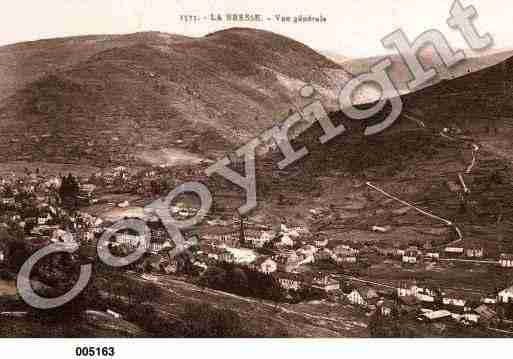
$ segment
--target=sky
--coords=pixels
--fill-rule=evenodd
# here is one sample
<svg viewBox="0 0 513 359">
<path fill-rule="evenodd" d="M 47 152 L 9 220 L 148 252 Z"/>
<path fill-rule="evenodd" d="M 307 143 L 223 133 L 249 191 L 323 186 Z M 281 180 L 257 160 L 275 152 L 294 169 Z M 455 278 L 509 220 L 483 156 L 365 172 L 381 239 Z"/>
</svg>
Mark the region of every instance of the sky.
<svg viewBox="0 0 513 359">
<path fill-rule="evenodd" d="M 317 0 L 313 1 L 291 0 L 262 0 L 258 1 L 236 0 L 69 0 L 16 0 L 8 3 L 0 14 L 0 45 L 47 38 L 92 34 L 118 34 L 152 30 L 194 36 L 202 36 L 214 31 L 235 26 L 256 27 L 288 36 L 304 43 L 317 50 L 328 51 L 350 58 L 366 57 L 390 52 L 381 45 L 380 39 L 400 27 L 411 40 L 423 32 L 432 29 L 437 29 L 445 35 L 454 49 L 467 47 L 458 31 L 451 29 L 446 23 L 453 0 Z M 474 5 L 479 15 L 474 22 L 480 34 L 491 33 L 496 49 L 513 47 L 513 30 L 511 22 L 513 12 L 509 0 L 460 0 L 464 6 Z M 265 17 L 308 15 L 326 17 L 327 21 L 321 24 L 307 24 L 281 23 L 273 20 L 257 23 L 200 21 L 195 23 L 180 21 L 180 15 L 210 16 L 212 14 L 238 13 L 260 14 Z"/>
</svg>

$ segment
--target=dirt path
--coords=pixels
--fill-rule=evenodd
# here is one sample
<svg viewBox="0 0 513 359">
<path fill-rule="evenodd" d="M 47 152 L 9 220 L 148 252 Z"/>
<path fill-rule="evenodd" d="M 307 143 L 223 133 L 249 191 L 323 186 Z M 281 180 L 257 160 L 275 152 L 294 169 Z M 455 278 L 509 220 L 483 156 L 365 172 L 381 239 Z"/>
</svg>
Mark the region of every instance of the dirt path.
<svg viewBox="0 0 513 359">
<path fill-rule="evenodd" d="M 472 263 L 489 264 L 499 264 L 499 261 L 483 260 L 474 260 L 466 259 L 448 258 L 442 258 L 438 259 L 441 261 L 445 261 L 464 262 Z"/>
<path fill-rule="evenodd" d="M 426 216 L 441 222 L 450 227 L 454 229 L 457 234 L 458 234 L 459 240 L 463 239 L 462 233 L 459 227 L 458 227 L 451 221 L 447 219 L 438 216 L 420 208 L 393 195 L 374 185 L 369 182 L 365 182 L 367 186 L 379 192 L 387 197 L 396 201 L 404 205 L 414 209 L 418 212 Z"/>
</svg>

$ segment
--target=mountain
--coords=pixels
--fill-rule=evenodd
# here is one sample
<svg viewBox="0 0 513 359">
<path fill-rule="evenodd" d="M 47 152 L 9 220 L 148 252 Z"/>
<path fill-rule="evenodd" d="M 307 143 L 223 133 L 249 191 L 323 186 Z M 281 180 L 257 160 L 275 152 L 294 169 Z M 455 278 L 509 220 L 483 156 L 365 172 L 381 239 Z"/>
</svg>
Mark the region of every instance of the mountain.
<svg viewBox="0 0 513 359">
<path fill-rule="evenodd" d="M 439 74 L 421 87 L 426 87 L 431 86 L 443 80 L 457 78 L 472 72 L 475 72 L 502 62 L 513 55 L 513 50 L 503 50 L 491 52 L 487 52 L 481 55 L 471 52 L 466 51 L 466 58 L 450 68 L 446 68 L 445 65 L 439 66 L 433 59 L 433 52 L 429 49 L 425 49 L 420 52 L 421 62 L 426 66 L 434 66 Z M 408 82 L 413 80 L 411 73 L 399 54 L 393 54 L 388 56 L 376 56 L 367 58 L 355 59 L 345 59 L 340 62 L 333 58 L 335 62 L 337 62 L 348 72 L 355 76 L 361 73 L 369 72 L 372 66 L 381 61 L 387 57 L 391 60 L 392 64 L 390 68 L 390 76 L 392 80 L 401 94 L 405 94 L 411 92 L 408 87 Z"/>
<path fill-rule="evenodd" d="M 334 51 L 333 51 L 326 50 L 321 52 L 322 54 L 336 63 L 341 64 L 341 65 L 347 61 L 355 61 L 350 58 L 342 55 Z"/>
<path fill-rule="evenodd" d="M 265 211 L 275 206 L 275 215 L 287 218 L 300 218 L 313 209 L 324 213 L 310 225 L 328 237 L 386 246 L 404 244 L 440 250 L 446 244 L 459 239 L 458 230 L 465 246 L 477 240 L 490 258 L 497 258 L 501 252 L 513 252 L 513 219 L 511 187 L 513 183 L 513 145 L 510 140 L 513 133 L 513 58 L 458 78 L 442 81 L 432 86 L 401 96 L 404 110 L 393 125 L 377 135 L 363 136 L 365 124 L 380 122 L 390 110 L 389 106 L 364 123 L 350 119 L 341 111 L 330 114 L 334 124 L 344 123 L 347 131 L 326 144 L 320 144 L 318 139 L 323 134 L 319 126 L 315 125 L 294 141 L 294 148 L 308 147 L 308 155 L 282 171 L 272 167 L 283 157 L 280 153 L 271 153 L 258 170 L 262 183 L 258 199 L 265 198 Z M 489 290 L 493 283 L 491 271 L 484 270 L 469 277 L 442 274 L 432 270 L 428 274 L 441 283 L 460 280 Z M 385 273 L 380 269 L 368 276 L 372 278 L 403 279 L 412 273 Z M 367 183 L 417 207 L 422 213 L 370 187 Z M 391 228 L 386 234 L 373 233 L 371 228 L 376 225 Z M 266 178 L 272 178 L 273 183 L 267 183 Z M 483 281 L 475 279 L 482 275 Z"/>
<path fill-rule="evenodd" d="M 112 36 L 93 36 L 39 41 L 0 47 L 0 62 L 4 71 L 0 84 L 4 88 L 0 95 L 0 128 L 2 132 L 0 161 L 17 160 L 82 163 L 102 166 L 146 158 L 156 152 L 176 149 L 191 155 L 212 158 L 236 147 L 282 118 L 298 104 L 298 89 L 310 82 L 335 106 L 337 87 L 349 78 L 339 65 L 294 40 L 267 31 L 239 28 L 232 28 L 197 38 L 154 32 Z"/>
<path fill-rule="evenodd" d="M 513 115 L 513 96 L 511 90 L 513 86 L 513 58 L 511 57 L 502 62 L 475 72 L 470 73 L 461 77 L 449 80 L 444 80 L 434 85 L 403 97 L 406 110 L 412 113 L 416 113 L 430 121 L 456 125 L 466 130 L 481 129 L 486 126 L 489 120 L 500 120 L 502 126 L 508 127 L 510 120 Z"/>
</svg>

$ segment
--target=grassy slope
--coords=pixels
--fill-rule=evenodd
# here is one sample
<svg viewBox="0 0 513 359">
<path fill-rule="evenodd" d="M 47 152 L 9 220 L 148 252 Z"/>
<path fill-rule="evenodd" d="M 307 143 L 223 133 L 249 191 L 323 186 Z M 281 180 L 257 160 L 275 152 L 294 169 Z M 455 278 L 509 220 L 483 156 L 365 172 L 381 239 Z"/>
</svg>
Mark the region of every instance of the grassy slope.
<svg viewBox="0 0 513 359">
<path fill-rule="evenodd" d="M 22 71 L 35 81 L 19 81 L 25 84 L 0 104 L 0 129 L 4 135 L 0 143 L 1 160 L 43 160 L 58 162 L 76 162 L 101 165 L 131 160 L 133 154 L 163 148 L 176 147 L 212 157 L 255 135 L 275 121 L 292 107 L 292 98 L 297 98 L 296 90 L 290 87 L 289 82 L 298 83 L 312 82 L 320 87 L 333 90 L 336 85 L 323 70 L 329 68 L 341 70 L 339 66 L 304 45 L 292 40 L 269 32 L 237 28 L 218 32 L 201 38 L 186 38 L 157 33 L 139 34 L 107 41 L 106 45 L 99 39 L 74 39 L 31 44 L 31 59 L 43 51 L 52 64 L 61 52 L 74 52 L 73 43 L 77 43 L 76 55 L 59 65 L 55 71 L 49 71 L 43 76 L 37 76 L 29 69 L 44 68 L 46 64 L 24 58 L 11 71 Z M 18 53 L 23 44 L 2 50 L 8 53 Z M 86 46 L 90 40 L 92 49 Z"/>
</svg>

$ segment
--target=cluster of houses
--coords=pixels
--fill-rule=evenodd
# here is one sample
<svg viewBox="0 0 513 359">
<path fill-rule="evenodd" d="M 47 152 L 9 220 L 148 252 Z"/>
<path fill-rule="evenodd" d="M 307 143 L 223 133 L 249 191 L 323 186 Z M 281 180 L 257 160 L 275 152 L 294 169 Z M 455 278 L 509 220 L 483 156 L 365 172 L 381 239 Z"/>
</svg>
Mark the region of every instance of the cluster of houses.
<svg viewBox="0 0 513 359">
<path fill-rule="evenodd" d="M 317 282 L 310 278 L 312 272 L 316 272 L 312 266 L 319 262 L 328 260 L 336 264 L 352 264 L 356 263 L 360 251 L 359 246 L 341 242 L 331 243 L 326 239 L 313 238 L 308 231 L 300 227 L 289 227 L 285 223 L 274 229 L 264 225 L 247 223 L 244 228 L 240 228 L 240 222 L 235 221 L 236 226 L 209 227 L 201 237 L 200 250 L 195 253 L 199 257 L 203 256 L 203 261 L 213 263 L 230 263 L 247 266 L 262 273 L 274 276 L 285 290 L 311 287 L 309 283 Z M 325 286 L 326 291 L 330 291 L 339 285 L 337 281 L 320 281 L 316 286 Z"/>
<path fill-rule="evenodd" d="M 394 289 L 377 290 L 370 286 L 362 286 L 354 288 L 345 295 L 348 301 L 352 304 L 368 309 L 380 311 L 383 316 L 389 316 L 393 312 L 411 314 L 415 320 L 433 322 L 450 320 L 468 324 L 482 323 L 489 325 L 496 323 L 499 319 L 501 310 L 505 305 L 513 304 L 513 285 L 491 295 L 479 295 L 471 293 L 464 293 L 454 290 L 446 289 L 442 290 L 428 286 L 419 285 L 415 280 L 410 281 L 403 281 Z"/>
<path fill-rule="evenodd" d="M 378 245 L 374 246 L 377 253 L 381 255 L 399 259 L 404 265 L 413 265 L 424 262 L 431 261 L 437 261 L 442 258 L 451 259 L 482 260 L 486 259 L 491 260 L 496 260 L 490 253 L 486 253 L 483 244 L 479 241 L 466 239 L 450 245 L 434 248 L 427 246 L 423 249 L 416 246 L 401 245 L 397 246 L 388 246 Z M 513 268 L 513 254 L 507 253 L 500 253 L 497 262 L 502 268 Z"/>
<path fill-rule="evenodd" d="M 118 166 L 114 168 L 94 173 L 90 179 L 91 183 L 98 184 L 105 188 L 112 188 L 126 192 L 138 193 L 142 195 L 149 194 L 153 194 L 156 192 L 162 193 L 170 189 L 175 188 L 178 184 L 190 181 L 196 181 L 204 175 L 202 171 L 202 166 L 181 166 L 179 172 L 164 166 L 147 168 L 140 171 L 136 171 L 131 168 L 124 166 Z"/>
<path fill-rule="evenodd" d="M 202 272 L 212 265 L 227 263 L 244 266 L 273 277 L 284 291 L 311 289 L 345 300 L 353 305 L 380 311 L 385 317 L 396 311 L 409 311 L 415 314 L 420 321 L 456 320 L 464 323 L 491 322 L 497 318 L 498 308 L 513 302 L 513 286 L 506 288 L 491 296 L 475 298 L 449 290 L 438 290 L 409 281 L 401 282 L 395 289 L 381 292 L 370 286 L 346 287 L 333 276 L 319 271 L 316 265 L 327 262 L 346 268 L 359 265 L 369 253 L 397 259 L 408 266 L 427 261 L 437 261 L 443 258 L 470 259 L 482 260 L 488 254 L 480 242 L 467 240 L 436 248 L 427 247 L 364 244 L 340 240 L 330 240 L 328 236 L 312 236 L 305 228 L 284 224 L 274 227 L 239 219 L 229 223 L 217 224 L 212 221 L 200 236 L 201 240 L 190 253 L 190 263 Z M 36 173 L 31 173 L 21 178 L 15 177 L 0 180 L 0 226 L 10 230 L 17 229 L 26 241 L 42 244 L 51 242 L 92 244 L 113 224 L 79 211 L 70 213 L 61 207 L 57 189 L 61 183 L 58 178 L 47 179 Z M 179 272 L 181 258 L 173 258 L 168 255 L 174 244 L 165 228 L 159 220 L 145 218 L 149 231 L 146 235 L 126 230 L 117 231 L 110 240 L 110 245 L 130 250 L 144 246 L 148 255 L 147 264 L 156 270 L 170 274 Z M 102 181 L 113 184 L 117 181 L 128 181 L 131 177 L 125 168 L 120 167 L 107 174 L 102 174 Z M 80 184 L 80 198 L 90 203 L 94 201 L 95 184 Z M 174 216 L 188 217 L 195 214 L 186 205 L 178 204 L 171 208 Z M 513 254 L 501 253 L 497 261 L 502 268 L 513 268 Z M 0 263 L 6 259 L 6 252 L 0 245 Z M 142 180 L 153 178 L 155 174 L 148 173 Z"/>
<path fill-rule="evenodd" d="M 13 174 L 5 178 L 0 179 L 0 225 L 12 233 L 19 233 L 26 241 L 35 240 L 42 242 L 49 240 L 58 240 L 58 231 L 65 229 L 73 233 L 76 241 L 88 240 L 92 239 L 93 229 L 96 224 L 96 219 L 86 213 L 78 211 L 72 214 L 61 206 L 58 190 L 60 179 L 56 177 L 48 178 L 36 172 L 27 172 L 24 176 L 18 177 Z M 84 185 L 78 194 L 85 199 L 92 198 L 93 187 Z"/>
</svg>

